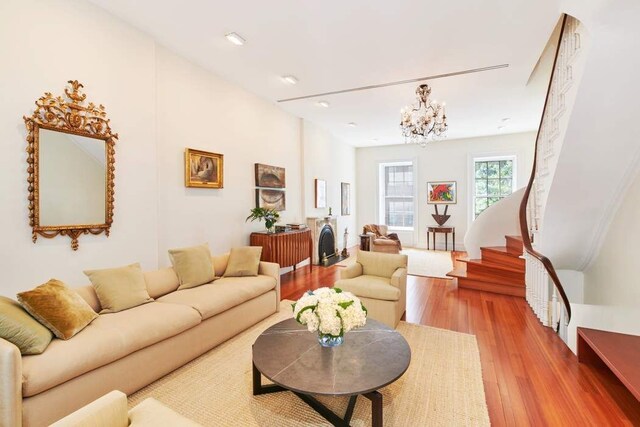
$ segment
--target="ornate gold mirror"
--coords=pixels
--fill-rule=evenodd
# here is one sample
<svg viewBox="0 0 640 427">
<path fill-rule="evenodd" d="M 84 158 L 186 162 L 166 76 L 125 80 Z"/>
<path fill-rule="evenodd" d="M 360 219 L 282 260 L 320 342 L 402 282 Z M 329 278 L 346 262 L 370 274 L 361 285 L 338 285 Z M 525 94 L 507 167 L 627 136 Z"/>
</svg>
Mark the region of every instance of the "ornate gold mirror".
<svg viewBox="0 0 640 427">
<path fill-rule="evenodd" d="M 65 88 L 65 96 L 54 97 L 51 93 L 46 93 L 35 102 L 36 108 L 31 117 L 24 117 L 28 133 L 27 138 L 28 188 L 29 218 L 32 229 L 32 241 L 36 242 L 38 234 L 49 239 L 62 234 L 70 237 L 72 249 L 77 251 L 79 235 L 109 233 L 113 218 L 115 154 L 115 142 L 118 136 L 110 128 L 104 106 L 85 102 L 86 94 L 82 93 L 83 85 L 76 81 L 69 81 L 70 87 Z"/>
</svg>

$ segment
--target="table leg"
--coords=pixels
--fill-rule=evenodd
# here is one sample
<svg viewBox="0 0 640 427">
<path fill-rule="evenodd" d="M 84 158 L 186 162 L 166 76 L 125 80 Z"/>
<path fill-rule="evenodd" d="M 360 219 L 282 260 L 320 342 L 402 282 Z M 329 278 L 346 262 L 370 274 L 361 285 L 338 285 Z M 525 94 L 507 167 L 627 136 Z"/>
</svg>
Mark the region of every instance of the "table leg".
<svg viewBox="0 0 640 427">
<path fill-rule="evenodd" d="M 428 230 L 427 232 L 427 240 L 426 238 L 427 242 L 426 241 L 427 245 L 427 249 L 429 250 L 430 249 L 429 240 L 430 234 Z"/>
<path fill-rule="evenodd" d="M 449 250 L 448 249 L 448 234 L 447 232 L 443 233 L 445 234 L 445 251 Z"/>
<path fill-rule="evenodd" d="M 452 251 L 455 251 L 456 250 L 455 243 L 455 229 L 452 233 L 453 239 Z"/>
<path fill-rule="evenodd" d="M 382 395 L 378 391 L 374 391 L 363 395 L 371 401 L 372 409 L 372 418 L 371 423 L 372 427 L 383 427 L 383 402 Z"/>
<path fill-rule="evenodd" d="M 264 394 L 285 391 L 287 390 L 278 385 L 274 384 L 267 385 L 263 386 L 261 382 L 261 375 L 260 371 L 256 367 L 252 362 L 252 372 L 253 394 L 254 396 Z"/>
<path fill-rule="evenodd" d="M 433 235 L 433 247 L 435 251 L 436 249 L 436 233 L 434 230 Z"/>
</svg>

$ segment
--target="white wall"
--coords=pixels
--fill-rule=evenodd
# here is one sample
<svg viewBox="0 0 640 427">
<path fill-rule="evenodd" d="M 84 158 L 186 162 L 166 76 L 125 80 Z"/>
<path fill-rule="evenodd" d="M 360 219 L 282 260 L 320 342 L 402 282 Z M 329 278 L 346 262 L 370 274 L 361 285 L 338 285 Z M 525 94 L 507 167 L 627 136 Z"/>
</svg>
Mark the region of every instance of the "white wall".
<svg viewBox="0 0 640 427">
<path fill-rule="evenodd" d="M 637 278 L 638 263 L 636 255 L 640 236 L 640 177 L 640 174 L 626 193 L 623 202 L 614 217 L 599 253 L 592 264 L 584 273 L 584 299 L 586 304 L 613 305 L 640 306 L 640 284 Z"/>
<path fill-rule="evenodd" d="M 255 206 L 254 162 L 284 167 L 286 171 L 286 210 L 281 213 L 281 222 L 302 221 L 300 120 L 272 104 L 229 83 L 162 47 L 156 49 L 157 78 L 158 184 L 158 257 L 161 265 L 169 265 L 167 249 L 208 242 L 213 253 L 228 251 L 231 246 L 247 245 L 251 230 L 264 230 L 264 223 L 245 223 L 249 210 Z M 184 151 L 186 147 L 224 154 L 224 188 L 218 190 L 184 187 Z"/>
<path fill-rule="evenodd" d="M 331 206 L 333 216 L 337 217 L 338 232 L 336 237 L 337 245 L 340 251 L 343 247 L 343 237 L 344 229 L 348 227 L 349 235 L 349 246 L 357 244 L 360 231 L 357 226 L 356 183 L 356 149 L 340 140 L 321 128 L 308 121 L 304 121 L 303 128 L 303 158 L 304 170 L 303 174 L 304 186 L 304 207 L 305 217 L 323 217 L 327 215 Z M 315 209 L 315 178 L 326 180 L 327 186 L 327 208 L 321 209 Z M 351 214 L 347 216 L 341 216 L 341 182 L 351 183 Z"/>
<path fill-rule="evenodd" d="M 0 105 L 0 227 L 2 231 L 0 242 L 0 266 L 3 273 L 0 294 L 11 296 L 55 277 L 72 284 L 88 283 L 81 270 L 124 264 L 139 260 L 146 269 L 157 266 L 157 231 L 155 93 L 155 46 L 153 40 L 119 21 L 97 7 L 81 1 L 44 1 L 22 0 L 0 2 L 0 91 L 2 98 Z M 27 210 L 26 133 L 22 117 L 34 111 L 34 101 L 49 91 L 57 95 L 62 93 L 69 79 L 76 79 L 85 84 L 88 100 L 104 104 L 113 128 L 121 136 L 116 145 L 115 216 L 110 236 L 80 236 L 78 252 L 72 252 L 67 236 L 51 239 L 39 238 L 36 244 L 32 243 Z"/>
<path fill-rule="evenodd" d="M 282 222 L 302 222 L 307 215 L 316 215 L 304 206 L 304 200 L 313 200 L 313 188 L 303 184 L 302 122 L 270 102 L 257 97 L 196 66 L 158 45 L 149 37 L 95 6 L 83 1 L 67 0 L 0 2 L 0 92 L 4 96 L 0 106 L 0 142 L 3 154 L 0 158 L 0 224 L 3 234 L 0 244 L 0 264 L 3 274 L 0 294 L 12 297 L 19 291 L 29 289 L 54 277 L 73 285 L 87 284 L 83 269 L 110 267 L 139 261 L 146 270 L 169 264 L 165 251 L 169 248 L 208 242 L 214 253 L 228 250 L 231 246 L 247 244 L 250 231 L 263 229 L 263 224 L 243 222 L 251 208 L 255 206 L 254 162 L 286 167 L 287 210 L 282 213 Z M 59 95 L 69 79 L 77 79 L 84 84 L 89 100 L 105 105 L 114 131 L 119 134 L 116 150 L 114 222 L 109 236 L 81 236 L 77 253 L 71 250 L 69 238 L 40 239 L 32 244 L 27 210 L 26 133 L 22 116 L 32 114 L 35 100 L 48 91 Z M 339 181 L 351 182 L 355 198 L 354 150 L 315 128 L 308 133 L 309 174 L 324 170 L 329 188 L 329 201 L 339 215 Z M 225 157 L 224 190 L 184 188 L 184 151 L 186 147 L 222 153 Z M 353 203 L 352 216 L 343 223 L 352 229 L 356 211 Z"/>
<path fill-rule="evenodd" d="M 401 239 L 406 246 L 426 247 L 426 232 L 427 226 L 436 224 L 431 215 L 434 211 L 433 205 L 427 205 L 427 181 L 457 181 L 458 203 L 449 207 L 448 214 L 452 216 L 446 224 L 456 227 L 456 249 L 463 250 L 463 240 L 471 217 L 469 183 L 473 158 L 504 155 L 516 155 L 516 165 L 517 187 L 525 186 L 531 171 L 535 138 L 535 133 L 525 133 L 455 140 L 445 140 L 428 144 L 426 148 L 408 144 L 381 147 L 357 148 L 357 179 L 358 183 L 357 208 L 357 225 L 360 229 L 365 223 L 378 223 L 378 170 L 380 162 L 415 160 L 417 169 L 417 227 L 413 233 L 399 233 Z M 438 249 L 444 249 L 444 236 L 439 235 L 437 245 Z M 451 244 L 451 236 L 449 236 L 449 248 Z"/>
</svg>

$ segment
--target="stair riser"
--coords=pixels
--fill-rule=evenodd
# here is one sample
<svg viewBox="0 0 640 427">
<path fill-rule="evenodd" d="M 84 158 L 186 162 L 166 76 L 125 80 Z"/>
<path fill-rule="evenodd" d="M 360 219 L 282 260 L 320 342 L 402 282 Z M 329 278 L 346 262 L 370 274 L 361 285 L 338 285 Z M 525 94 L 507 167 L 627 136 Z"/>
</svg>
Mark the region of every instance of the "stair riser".
<svg viewBox="0 0 640 427">
<path fill-rule="evenodd" d="M 524 273 L 525 265 L 525 260 L 520 258 L 515 257 L 511 255 L 503 254 L 497 252 L 481 249 L 482 255 L 482 259 L 494 263 L 517 268 L 521 269 Z"/>
<path fill-rule="evenodd" d="M 521 240 L 512 237 L 506 236 L 506 244 L 507 250 L 508 252 L 519 256 L 523 254 L 523 244 Z"/>
<path fill-rule="evenodd" d="M 478 282 L 471 279 L 465 278 L 458 278 L 458 287 L 462 288 L 495 293 L 519 297 L 525 297 L 525 288 L 523 287 L 508 286 L 496 284 L 491 284 L 483 282 Z"/>
<path fill-rule="evenodd" d="M 492 278 L 496 278 L 513 282 L 524 283 L 525 277 L 524 272 L 517 272 L 507 271 L 493 268 L 484 265 L 471 263 L 467 263 L 466 269 L 469 275 L 475 275 L 487 277 Z"/>
</svg>

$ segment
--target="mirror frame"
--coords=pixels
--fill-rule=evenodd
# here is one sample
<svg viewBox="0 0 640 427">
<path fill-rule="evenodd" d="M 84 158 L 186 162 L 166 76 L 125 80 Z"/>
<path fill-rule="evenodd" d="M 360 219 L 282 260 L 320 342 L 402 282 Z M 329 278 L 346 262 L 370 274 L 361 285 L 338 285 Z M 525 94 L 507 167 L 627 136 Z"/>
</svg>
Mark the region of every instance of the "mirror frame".
<svg viewBox="0 0 640 427">
<path fill-rule="evenodd" d="M 83 234 L 99 235 L 104 232 L 108 238 L 113 220 L 114 200 L 115 156 L 115 145 L 118 135 L 111 130 L 103 104 L 96 106 L 93 102 L 85 103 L 86 95 L 82 91 L 83 85 L 76 80 L 68 80 L 70 86 L 64 89 L 66 97 L 61 96 L 55 97 L 48 91 L 35 102 L 36 108 L 31 117 L 23 116 L 27 130 L 27 155 L 29 223 L 32 229 L 32 242 L 36 242 L 39 235 L 49 239 L 59 235 L 71 237 L 71 246 L 74 251 L 78 249 L 78 237 Z M 102 140 L 105 142 L 106 159 L 105 212 L 105 222 L 101 224 L 77 224 L 46 226 L 40 225 L 39 146 L 39 132 L 40 128 Z"/>
</svg>

